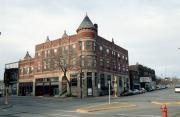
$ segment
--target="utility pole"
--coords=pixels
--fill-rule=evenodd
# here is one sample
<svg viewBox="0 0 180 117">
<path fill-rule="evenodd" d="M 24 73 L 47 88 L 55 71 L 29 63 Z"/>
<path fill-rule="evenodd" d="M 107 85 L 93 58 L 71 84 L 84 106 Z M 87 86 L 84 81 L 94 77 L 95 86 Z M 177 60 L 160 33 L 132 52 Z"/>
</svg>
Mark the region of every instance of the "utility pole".
<svg viewBox="0 0 180 117">
<path fill-rule="evenodd" d="M 82 41 L 80 41 L 81 49 L 80 47 L 81 51 L 80 62 L 80 89 L 81 93 L 80 91 L 81 95 L 81 100 L 83 97 L 82 92 L 83 94 L 82 87 Z"/>
<path fill-rule="evenodd" d="M 110 81 L 108 81 L 109 89 L 109 105 L 110 103 Z"/>
</svg>

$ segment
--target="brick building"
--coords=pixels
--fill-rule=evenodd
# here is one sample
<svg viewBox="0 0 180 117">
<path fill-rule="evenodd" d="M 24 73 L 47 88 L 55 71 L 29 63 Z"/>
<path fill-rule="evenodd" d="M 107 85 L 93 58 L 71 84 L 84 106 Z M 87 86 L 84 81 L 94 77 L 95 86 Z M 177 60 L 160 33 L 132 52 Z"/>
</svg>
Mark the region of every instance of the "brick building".
<svg viewBox="0 0 180 117">
<path fill-rule="evenodd" d="M 131 65 L 129 66 L 129 70 L 130 84 L 131 90 L 137 89 L 144 88 L 147 90 L 152 90 L 149 88 L 154 88 L 156 80 L 155 74 L 155 70 L 152 69 L 137 63 L 136 65 Z"/>
<path fill-rule="evenodd" d="M 19 81 L 19 95 L 49 95 L 51 96 L 58 95 L 58 96 L 69 92 L 70 88 L 67 81 L 64 77 L 64 73 L 61 67 L 66 68 L 66 75 L 70 82 L 71 90 L 73 95 L 80 97 L 82 93 L 82 97 L 93 96 L 106 95 L 108 87 L 108 81 L 112 82 L 111 83 L 111 88 L 113 91 L 116 90 L 118 96 L 122 91 L 129 89 L 128 63 L 128 51 L 119 46 L 115 44 L 113 40 L 109 41 L 98 35 L 98 25 L 92 23 L 87 14 L 76 31 L 78 33 L 73 35 L 68 35 L 65 31 L 62 37 L 51 41 L 47 36 L 46 43 L 42 43 L 35 46 L 35 56 L 32 58 L 28 52 L 26 54 L 23 60 L 20 60 L 19 65 L 20 70 Z M 80 87 L 82 82 L 82 88 Z"/>
</svg>

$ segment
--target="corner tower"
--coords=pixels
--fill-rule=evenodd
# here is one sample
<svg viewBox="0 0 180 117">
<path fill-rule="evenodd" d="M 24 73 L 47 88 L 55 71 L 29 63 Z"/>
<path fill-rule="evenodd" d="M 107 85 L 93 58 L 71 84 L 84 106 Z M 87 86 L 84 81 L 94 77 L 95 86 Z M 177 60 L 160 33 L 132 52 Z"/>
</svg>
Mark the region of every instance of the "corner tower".
<svg viewBox="0 0 180 117">
<path fill-rule="evenodd" d="M 84 74 L 84 78 L 86 78 L 82 81 L 86 84 L 83 84 L 88 87 L 83 87 L 83 92 L 82 96 L 84 97 L 89 96 L 96 96 L 97 92 L 97 89 L 92 87 L 95 87 L 95 83 L 93 82 L 95 78 L 93 77 L 97 76 L 96 63 L 96 55 L 95 51 L 96 49 L 97 31 L 97 25 L 98 24 L 94 25 L 93 24 L 87 15 L 86 15 L 76 31 L 77 31 L 77 36 L 79 43 L 80 48 L 80 52 L 79 56 L 81 65 L 80 67 L 81 69 L 81 73 Z"/>
<path fill-rule="evenodd" d="M 90 38 L 96 38 L 97 34 L 97 24 L 93 24 L 92 22 L 87 15 L 86 15 L 81 23 L 76 31 L 78 35 L 79 38 L 89 37 Z"/>
</svg>

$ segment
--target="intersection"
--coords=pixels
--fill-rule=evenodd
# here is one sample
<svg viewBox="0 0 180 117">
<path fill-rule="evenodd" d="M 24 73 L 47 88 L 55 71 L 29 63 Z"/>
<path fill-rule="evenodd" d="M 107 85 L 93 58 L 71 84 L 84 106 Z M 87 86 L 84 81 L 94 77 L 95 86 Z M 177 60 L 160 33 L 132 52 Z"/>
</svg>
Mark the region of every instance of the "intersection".
<svg viewBox="0 0 180 117">
<path fill-rule="evenodd" d="M 2 109 L 0 111 L 0 117 L 6 116 L 7 117 L 51 117 L 86 117 L 112 117 L 161 117 L 161 104 L 166 103 L 167 103 L 168 113 L 169 117 L 180 117 L 180 104 L 179 93 L 174 93 L 173 89 L 163 89 L 165 90 L 161 90 L 150 92 L 148 92 L 144 94 L 129 96 L 114 98 L 112 96 L 111 102 L 118 103 L 123 103 L 137 105 L 134 107 L 121 108 L 111 109 L 101 110 L 90 112 L 86 112 L 84 113 L 75 111 L 79 108 L 83 108 L 93 106 L 98 108 L 98 105 L 104 104 L 108 104 L 108 96 L 100 97 L 94 97 L 82 99 L 83 100 L 76 98 L 67 98 L 61 99 L 63 98 L 45 97 L 10 97 L 10 104 L 12 104 L 12 106 L 8 108 Z M 1 103 L 3 102 L 3 98 L 1 98 Z"/>
</svg>

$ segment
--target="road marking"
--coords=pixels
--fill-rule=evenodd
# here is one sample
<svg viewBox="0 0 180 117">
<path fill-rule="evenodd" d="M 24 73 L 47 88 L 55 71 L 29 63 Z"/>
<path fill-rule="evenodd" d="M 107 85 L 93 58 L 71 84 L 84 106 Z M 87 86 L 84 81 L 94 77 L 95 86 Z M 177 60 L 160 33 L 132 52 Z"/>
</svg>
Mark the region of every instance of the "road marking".
<svg viewBox="0 0 180 117">
<path fill-rule="evenodd" d="M 71 115 L 63 115 L 59 114 L 55 113 L 57 114 L 54 113 L 52 114 L 47 114 L 50 116 L 63 117 L 79 117 L 81 116 Z"/>
<path fill-rule="evenodd" d="M 122 114 L 116 114 L 116 116 L 120 116 L 129 117 L 160 117 L 162 116 L 152 115 L 136 115 L 132 114 L 134 115 Z"/>
<path fill-rule="evenodd" d="M 168 105 L 179 105 L 180 103 L 180 102 L 157 102 L 153 101 L 151 102 L 152 104 L 161 105 L 165 104 Z"/>
<path fill-rule="evenodd" d="M 56 110 L 56 111 L 69 112 L 74 113 L 78 113 L 76 111 L 70 110 Z"/>
<path fill-rule="evenodd" d="M 59 116 L 66 117 L 80 117 L 80 116 L 68 115 L 61 115 Z"/>
</svg>

